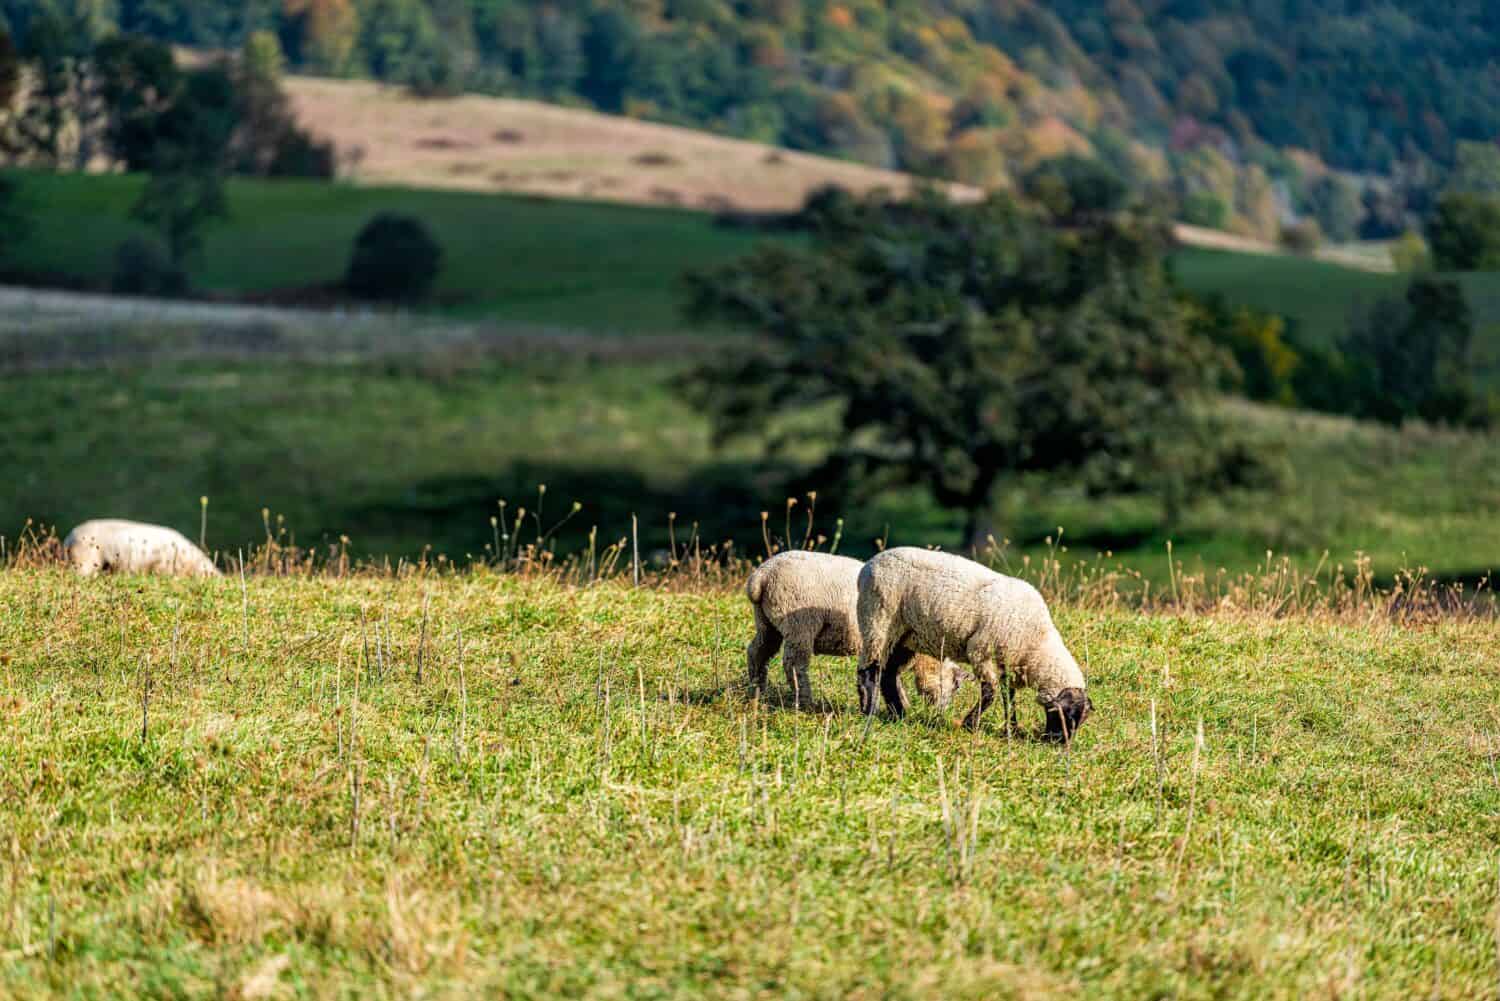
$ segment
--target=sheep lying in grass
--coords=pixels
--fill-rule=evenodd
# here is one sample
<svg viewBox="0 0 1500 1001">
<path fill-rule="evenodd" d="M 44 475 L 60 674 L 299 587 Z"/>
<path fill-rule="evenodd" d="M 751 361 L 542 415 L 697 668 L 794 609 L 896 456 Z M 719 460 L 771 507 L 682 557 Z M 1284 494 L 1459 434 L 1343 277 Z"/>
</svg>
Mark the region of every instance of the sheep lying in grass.
<svg viewBox="0 0 1500 1001">
<path fill-rule="evenodd" d="M 105 519 L 87 521 L 73 529 L 64 540 L 63 546 L 67 561 L 83 577 L 103 572 L 176 575 L 181 576 L 215 576 L 219 572 L 203 552 L 180 533 L 167 527 L 122 520 Z"/>
<path fill-rule="evenodd" d="M 769 662 L 781 648 L 787 682 L 799 707 L 812 701 L 808 669 L 813 655 L 856 656 L 860 650 L 856 611 L 861 563 L 855 559 L 807 551 L 789 551 L 774 556 L 752 572 L 747 583 L 747 595 L 754 609 L 756 633 L 746 649 L 750 683 L 764 692 Z M 911 664 L 919 692 L 932 704 L 945 709 L 962 682 L 962 672 L 954 662 L 919 656 Z M 893 694 L 905 709 L 906 701 L 897 676 L 892 677 Z"/>
<path fill-rule="evenodd" d="M 896 548 L 877 555 L 865 565 L 859 576 L 857 612 L 862 650 L 859 673 L 860 708 L 868 714 L 874 711 L 877 685 L 891 711 L 902 716 L 904 706 L 897 688 L 897 673 L 912 655 L 948 656 L 972 666 L 980 681 L 980 700 L 964 721 L 973 730 L 993 700 L 1003 670 L 1011 688 L 1032 687 L 1045 714 L 1047 739 L 1068 741 L 1092 711 L 1083 673 L 1060 637 L 1041 594 L 1031 585 L 958 556 L 915 548 Z"/>
</svg>

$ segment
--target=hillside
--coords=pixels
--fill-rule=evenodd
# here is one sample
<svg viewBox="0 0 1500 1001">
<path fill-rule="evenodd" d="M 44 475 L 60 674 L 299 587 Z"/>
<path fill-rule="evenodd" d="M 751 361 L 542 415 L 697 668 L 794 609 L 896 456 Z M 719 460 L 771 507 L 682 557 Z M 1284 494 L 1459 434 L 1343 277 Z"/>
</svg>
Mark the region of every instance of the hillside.
<svg viewBox="0 0 1500 1001">
<path fill-rule="evenodd" d="M 1335 240 L 1392 234 L 1415 224 L 1470 147 L 1479 150 L 1500 135 L 1500 77 L 1493 71 L 1498 29 L 1483 0 L 1249 4 L 1231 0 L 1118 0 L 1114 3 L 946 0 L 893 4 L 862 0 L 753 3 L 598 0 L 563 6 L 543 0 L 312 0 L 282 5 L 167 0 L 119 5 L 115 25 L 182 44 L 235 49 L 256 29 L 272 32 L 295 68 L 337 76 L 368 76 L 436 95 L 468 90 L 573 103 L 981 185 L 1013 182 L 1040 159 L 1071 151 L 1096 155 L 1187 219 L 1268 239 L 1292 216 L 1314 217 Z M 3 0 L 0 15 L 25 42 L 36 12 L 26 0 Z M 111 22 L 93 8 L 58 32 L 103 32 Z"/>
<path fill-rule="evenodd" d="M 0 497 L 0 535 L 14 536 L 28 518 L 66 528 L 101 511 L 173 525 L 198 537 L 201 494 L 210 497 L 207 543 L 223 553 L 254 545 L 266 537 L 263 508 L 301 544 L 322 546 L 347 535 L 355 555 L 414 556 L 426 545 L 461 562 L 495 544 L 497 500 L 535 511 L 539 486 L 548 485 L 542 516 L 560 555 L 583 553 L 596 525 L 600 547 L 627 535 L 633 513 L 648 554 L 697 537 L 705 546 L 733 539 L 744 554 L 763 550 L 761 511 L 771 510 L 770 534 L 802 533 L 805 507 L 783 518 L 787 480 L 821 456 L 772 452 L 745 443 L 715 449 L 708 421 L 674 391 L 674 380 L 691 361 L 712 356 L 714 339 L 560 336 L 555 331 L 459 326 L 401 318 L 298 324 L 283 314 L 222 321 L 181 311 L 89 312 L 45 299 L 12 303 L 0 299 L 0 468 L 17 471 Z M 1410 426 L 1401 431 L 1241 404 L 1231 414 L 1268 456 L 1284 456 L 1288 475 L 1279 486 L 1212 496 L 1190 506 L 1171 536 L 1177 557 L 1192 574 L 1251 571 L 1272 551 L 1308 571 L 1324 559 L 1347 567 L 1363 551 L 1384 580 L 1403 567 L 1423 566 L 1440 578 L 1476 583 L 1500 566 L 1500 445 L 1491 436 Z M 1167 573 L 1160 505 L 1146 497 L 1097 497 L 1070 482 L 1026 476 L 1007 491 L 998 519 L 1012 560 L 1045 557 L 1060 525 L 1070 561 L 1109 552 L 1162 585 Z M 958 544 L 962 520 L 911 489 L 840 499 L 826 489 L 815 510 L 816 531 L 832 538 L 842 517 L 843 552 L 870 553 L 879 539 L 902 544 Z M 560 525 L 575 500 L 582 508 Z"/>
<path fill-rule="evenodd" d="M 467 95 L 450 99 L 419 99 L 400 89 L 367 82 L 289 76 L 285 85 L 300 121 L 316 135 L 330 139 L 344 154 L 343 176 L 360 184 L 512 193 L 692 208 L 709 211 L 790 211 L 801 206 L 809 192 L 831 184 L 859 193 L 877 188 L 903 193 L 920 181 L 912 175 L 693 130 L 532 101 Z M 1281 256 L 1284 252 L 1271 242 L 1181 223 L 1174 230 L 1183 245 L 1247 254 Z M 1316 258 L 1359 270 L 1390 270 L 1383 259 L 1327 247 L 1316 251 Z M 981 197 L 981 189 L 963 184 L 946 184 L 952 196 L 961 199 Z"/>
<path fill-rule="evenodd" d="M 904 193 L 914 182 L 910 175 L 698 131 L 533 101 L 472 95 L 440 100 L 417 99 L 398 88 L 366 82 L 289 77 L 285 86 L 301 123 L 317 135 L 331 139 L 343 154 L 345 176 L 361 184 L 513 193 L 679 207 L 711 211 L 789 211 L 800 207 L 810 191 L 832 184 L 860 193 L 877 187 Z M 977 191 L 958 187 L 956 195 L 974 197 Z"/>
</svg>

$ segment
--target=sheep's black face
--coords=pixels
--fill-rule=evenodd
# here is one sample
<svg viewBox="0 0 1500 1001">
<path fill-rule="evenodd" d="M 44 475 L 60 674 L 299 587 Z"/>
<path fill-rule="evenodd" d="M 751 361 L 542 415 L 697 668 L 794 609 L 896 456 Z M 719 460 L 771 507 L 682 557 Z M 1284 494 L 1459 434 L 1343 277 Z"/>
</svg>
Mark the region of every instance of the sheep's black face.
<svg viewBox="0 0 1500 1001">
<path fill-rule="evenodd" d="M 1044 740 L 1059 742 L 1071 740 L 1093 709 L 1092 704 L 1082 689 L 1065 689 L 1051 697 L 1039 697 L 1038 701 L 1044 709 L 1046 724 Z"/>
</svg>

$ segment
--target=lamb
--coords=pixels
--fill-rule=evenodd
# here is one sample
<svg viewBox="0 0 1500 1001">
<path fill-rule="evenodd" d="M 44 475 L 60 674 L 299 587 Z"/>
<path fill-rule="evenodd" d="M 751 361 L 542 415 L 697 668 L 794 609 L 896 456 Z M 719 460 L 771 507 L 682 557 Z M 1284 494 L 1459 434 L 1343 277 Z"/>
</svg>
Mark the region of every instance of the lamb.
<svg viewBox="0 0 1500 1001">
<path fill-rule="evenodd" d="M 857 613 L 862 649 L 858 676 L 861 710 L 874 713 L 877 684 L 888 707 L 899 717 L 905 709 L 897 688 L 897 673 L 911 655 L 950 656 L 973 667 L 980 680 L 980 700 L 963 723 L 974 730 L 992 702 L 1003 670 L 1012 689 L 1032 687 L 1045 714 L 1046 739 L 1068 741 L 1094 708 L 1085 692 L 1086 682 L 1079 665 L 1063 643 L 1040 592 L 1026 582 L 999 574 L 963 557 L 905 546 L 879 553 L 860 571 Z"/>
<path fill-rule="evenodd" d="M 782 648 L 785 676 L 799 707 L 811 702 L 811 687 L 808 671 L 812 655 L 857 656 L 860 650 L 856 614 L 860 561 L 825 553 L 794 550 L 775 555 L 750 574 L 746 593 L 754 609 L 756 633 L 746 649 L 750 684 L 764 692 L 769 661 Z M 945 709 L 962 682 L 962 672 L 955 663 L 920 656 L 911 662 L 918 690 L 931 703 Z M 905 709 L 906 700 L 897 677 L 892 676 L 893 695 Z"/>
<path fill-rule="evenodd" d="M 72 530 L 63 542 L 67 561 L 81 575 L 87 577 L 103 572 L 158 574 L 185 576 L 216 576 L 220 572 L 203 552 L 180 533 L 167 527 L 123 520 L 102 519 L 86 521 Z"/>
</svg>

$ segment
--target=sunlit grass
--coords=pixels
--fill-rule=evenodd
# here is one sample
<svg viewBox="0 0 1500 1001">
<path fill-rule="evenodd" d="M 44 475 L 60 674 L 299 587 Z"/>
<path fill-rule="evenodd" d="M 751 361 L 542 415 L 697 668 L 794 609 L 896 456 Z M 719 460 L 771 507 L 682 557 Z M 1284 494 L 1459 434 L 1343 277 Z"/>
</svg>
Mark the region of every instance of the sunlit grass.
<svg viewBox="0 0 1500 1001">
<path fill-rule="evenodd" d="M 1455 621 L 1405 629 L 1372 617 L 1151 616 L 1059 606 L 1059 627 L 1085 664 L 1097 712 L 1069 752 L 1003 734 L 999 712 L 973 737 L 930 708 L 867 728 L 855 710 L 852 663 L 820 658 L 813 677 L 827 713 L 801 713 L 751 701 L 739 684 L 749 608 L 735 590 L 687 593 L 606 585 L 583 590 L 487 574 L 439 577 L 221 581 L 76 580 L 58 570 L 0 573 L 0 994 L 18 998 L 86 994 L 290 996 L 517 994 L 899 996 L 1454 997 L 1494 996 L 1498 697 L 1493 626 Z"/>
</svg>

